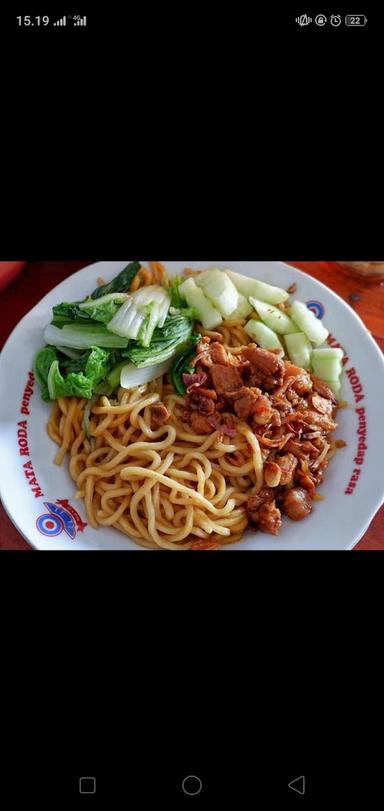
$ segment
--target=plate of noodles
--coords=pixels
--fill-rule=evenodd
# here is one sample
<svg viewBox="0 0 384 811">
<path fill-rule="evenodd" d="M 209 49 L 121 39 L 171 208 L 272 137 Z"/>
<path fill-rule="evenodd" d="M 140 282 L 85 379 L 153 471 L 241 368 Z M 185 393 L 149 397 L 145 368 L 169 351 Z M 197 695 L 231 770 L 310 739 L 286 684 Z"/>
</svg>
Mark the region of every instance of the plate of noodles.
<svg viewBox="0 0 384 811">
<path fill-rule="evenodd" d="M 384 380 L 383 355 L 360 319 L 334 292 L 302 272 L 280 262 L 131 262 L 98 262 L 70 276 L 47 295 L 16 325 L 0 356 L 1 499 L 11 519 L 30 545 L 42 550 L 303 550 L 352 548 L 367 528 L 384 497 L 384 444 L 379 392 Z"/>
</svg>

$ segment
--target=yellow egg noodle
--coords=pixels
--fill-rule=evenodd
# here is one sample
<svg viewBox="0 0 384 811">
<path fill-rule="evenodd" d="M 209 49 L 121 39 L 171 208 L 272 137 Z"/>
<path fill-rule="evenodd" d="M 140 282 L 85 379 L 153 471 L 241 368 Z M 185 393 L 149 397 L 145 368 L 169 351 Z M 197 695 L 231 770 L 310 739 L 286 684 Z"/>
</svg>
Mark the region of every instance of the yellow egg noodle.
<svg viewBox="0 0 384 811">
<path fill-rule="evenodd" d="M 85 434 L 83 419 L 87 400 L 78 398 L 59 398 L 54 404 L 48 426 L 48 434 L 60 446 L 55 461 L 60 465 L 66 454 L 70 455 L 69 471 L 77 486 L 77 497 L 84 499 L 89 524 L 94 527 L 112 526 L 135 539 L 137 543 L 150 548 L 189 549 L 197 539 L 209 538 L 220 543 L 232 543 L 240 539 L 248 522 L 245 507 L 250 488 L 257 492 L 263 481 L 263 464 L 258 441 L 247 424 L 233 417 L 236 430 L 235 437 L 222 437 L 218 429 L 208 436 L 191 433 L 182 419 L 184 401 L 162 377 L 150 383 L 131 390 L 120 389 L 114 401 L 102 395 L 92 409 L 89 422 L 89 439 Z M 162 401 L 170 414 L 167 424 L 155 430 L 151 430 L 151 405 Z M 227 455 L 242 451 L 247 460 L 241 467 L 230 463 Z M 253 449 L 250 457 L 247 444 Z"/>
</svg>

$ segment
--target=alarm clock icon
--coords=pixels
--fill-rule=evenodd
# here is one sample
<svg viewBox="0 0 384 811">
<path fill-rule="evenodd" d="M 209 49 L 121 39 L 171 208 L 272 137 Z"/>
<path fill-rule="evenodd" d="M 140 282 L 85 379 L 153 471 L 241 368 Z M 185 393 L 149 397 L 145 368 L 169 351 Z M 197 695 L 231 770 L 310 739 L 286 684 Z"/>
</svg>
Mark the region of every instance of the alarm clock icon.
<svg viewBox="0 0 384 811">
<path fill-rule="evenodd" d="M 330 22 L 333 27 L 337 27 L 341 25 L 342 20 L 340 15 L 331 15 L 330 20 Z"/>
</svg>

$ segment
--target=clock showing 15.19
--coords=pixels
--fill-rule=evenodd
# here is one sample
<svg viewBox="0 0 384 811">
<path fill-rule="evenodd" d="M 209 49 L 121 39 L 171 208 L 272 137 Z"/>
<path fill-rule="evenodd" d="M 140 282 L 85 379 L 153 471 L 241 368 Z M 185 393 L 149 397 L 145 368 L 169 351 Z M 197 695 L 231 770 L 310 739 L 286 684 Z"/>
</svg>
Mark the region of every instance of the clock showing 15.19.
<svg viewBox="0 0 384 811">
<path fill-rule="evenodd" d="M 41 16 L 35 16 L 25 15 L 23 16 L 17 16 L 16 18 L 18 22 L 19 26 L 45 26 L 49 25 L 49 18 L 47 15 Z"/>
</svg>

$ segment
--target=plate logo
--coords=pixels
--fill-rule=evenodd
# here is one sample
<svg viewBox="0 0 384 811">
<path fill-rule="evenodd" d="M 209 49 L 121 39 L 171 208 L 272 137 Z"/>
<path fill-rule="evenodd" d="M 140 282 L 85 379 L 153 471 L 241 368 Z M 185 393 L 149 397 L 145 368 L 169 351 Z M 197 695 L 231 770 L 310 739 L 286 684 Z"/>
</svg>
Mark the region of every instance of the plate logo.
<svg viewBox="0 0 384 811">
<path fill-rule="evenodd" d="M 325 309 L 324 305 L 320 302 L 316 300 L 311 300 L 306 302 L 306 305 L 311 312 L 319 319 L 322 319 L 325 313 Z"/>
<path fill-rule="evenodd" d="M 53 538 L 64 532 L 73 540 L 76 538 L 77 532 L 83 532 L 88 523 L 83 522 L 80 516 L 77 512 L 67 500 L 56 500 L 56 502 L 44 502 L 44 507 L 49 511 L 39 516 L 36 521 L 36 526 L 39 532 L 47 537 Z"/>
</svg>

